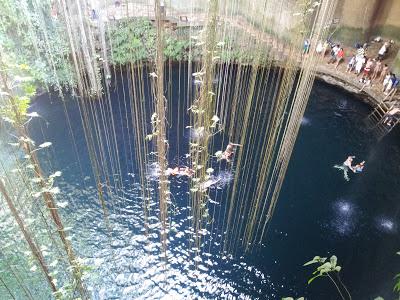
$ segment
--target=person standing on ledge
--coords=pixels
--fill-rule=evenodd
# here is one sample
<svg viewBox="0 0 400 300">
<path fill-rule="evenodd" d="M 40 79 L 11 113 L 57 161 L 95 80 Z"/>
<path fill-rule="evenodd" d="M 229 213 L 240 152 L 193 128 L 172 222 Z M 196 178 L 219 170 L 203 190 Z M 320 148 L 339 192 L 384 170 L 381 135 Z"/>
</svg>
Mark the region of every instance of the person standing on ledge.
<svg viewBox="0 0 400 300">
<path fill-rule="evenodd" d="M 375 65 L 371 79 L 372 80 L 373 80 L 377 79 L 382 71 L 383 68 L 381 60 L 379 58 L 375 60 Z"/>
<path fill-rule="evenodd" d="M 349 61 L 348 65 L 347 66 L 346 73 L 352 72 L 355 66 L 356 61 L 356 57 L 354 54 Z"/>
<path fill-rule="evenodd" d="M 308 39 L 307 38 L 304 42 L 303 51 L 303 55 L 305 55 L 309 53 L 310 45 L 310 40 Z"/>
<path fill-rule="evenodd" d="M 342 61 L 344 58 L 344 52 L 343 48 L 342 49 L 341 47 L 337 53 L 336 57 L 337 63 L 336 61 L 335 69 L 337 69 L 339 65 Z"/>
</svg>

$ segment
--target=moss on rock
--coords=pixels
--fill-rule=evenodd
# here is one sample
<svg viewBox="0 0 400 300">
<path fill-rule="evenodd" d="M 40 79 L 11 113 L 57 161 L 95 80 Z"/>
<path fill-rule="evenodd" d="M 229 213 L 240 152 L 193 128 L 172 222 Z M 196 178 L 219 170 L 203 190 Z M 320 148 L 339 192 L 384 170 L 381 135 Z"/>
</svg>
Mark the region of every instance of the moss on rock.
<svg viewBox="0 0 400 300">
<path fill-rule="evenodd" d="M 400 27 L 390 25 L 387 25 L 383 26 L 379 26 L 375 27 L 372 31 L 372 36 L 382 36 L 383 38 L 397 40 L 395 41 L 400 41 Z"/>
<path fill-rule="evenodd" d="M 353 45 L 357 42 L 362 43 L 364 42 L 364 32 L 362 28 L 350 27 L 344 26 L 340 26 L 337 30 L 332 36 L 335 40 L 339 40 L 342 44 L 343 43 L 347 45 Z"/>
</svg>

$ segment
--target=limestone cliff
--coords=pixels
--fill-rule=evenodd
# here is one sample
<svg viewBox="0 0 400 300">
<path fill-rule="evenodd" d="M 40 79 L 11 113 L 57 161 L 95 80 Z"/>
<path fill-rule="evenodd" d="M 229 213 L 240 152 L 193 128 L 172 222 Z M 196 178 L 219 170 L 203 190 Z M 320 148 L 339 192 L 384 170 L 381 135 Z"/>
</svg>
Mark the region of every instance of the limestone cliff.
<svg viewBox="0 0 400 300">
<path fill-rule="evenodd" d="M 359 41 L 361 43 L 375 36 L 380 36 L 400 41 L 400 0 L 339 0 L 335 16 L 338 19 L 339 23 L 335 36 L 343 41 L 343 42 L 352 44 Z"/>
</svg>

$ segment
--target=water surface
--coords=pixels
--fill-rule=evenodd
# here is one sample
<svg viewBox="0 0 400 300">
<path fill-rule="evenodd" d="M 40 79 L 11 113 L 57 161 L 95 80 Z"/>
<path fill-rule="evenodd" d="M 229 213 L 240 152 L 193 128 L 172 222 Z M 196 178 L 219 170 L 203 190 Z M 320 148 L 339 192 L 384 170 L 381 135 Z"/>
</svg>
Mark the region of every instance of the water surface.
<svg viewBox="0 0 400 300">
<path fill-rule="evenodd" d="M 372 299 L 379 295 L 392 300 L 393 277 L 400 269 L 400 258 L 394 254 L 400 249 L 399 229 L 400 161 L 399 133 L 395 131 L 378 144 L 365 129 L 363 121 L 370 109 L 350 94 L 317 81 L 312 92 L 274 216 L 263 244 L 251 253 L 235 257 L 220 253 L 223 234 L 217 227 L 204 232 L 203 255 L 197 257 L 190 241 L 190 211 L 187 182 L 184 178 L 172 179 L 171 184 L 173 203 L 171 216 L 172 226 L 169 236 L 168 265 L 161 258 L 161 244 L 157 233 L 159 229 L 157 203 L 151 202 L 150 230 L 145 236 L 141 192 L 133 166 L 132 156 L 128 155 L 133 138 L 129 139 L 129 123 L 122 117 L 131 110 L 125 111 L 122 95 L 112 94 L 112 103 L 122 175 L 123 189 L 114 190 L 113 204 L 109 204 L 111 235 L 107 230 L 97 196 L 78 107 L 74 100 L 65 103 L 70 120 L 68 125 L 63 104 L 53 97 L 43 96 L 34 103 L 32 110 L 36 111 L 49 123 L 48 127 L 43 120 L 36 120 L 29 125 L 36 142 L 49 141 L 53 143 L 52 150 L 46 153 L 49 159 L 46 168 L 64 172 L 59 185 L 70 204 L 62 211 L 67 223 L 73 225 L 73 239 L 79 253 L 86 258 L 88 264 L 95 266 L 89 285 L 95 299 L 186 299 L 190 298 L 213 299 L 219 298 L 244 299 L 279 299 L 284 296 L 306 296 L 310 299 L 339 299 L 332 284 L 324 279 L 316 280 L 310 287 L 306 284 L 313 270 L 301 266 L 315 255 L 326 256 L 337 255 L 342 268 L 342 277 L 355 299 Z M 366 160 L 365 172 L 358 174 L 350 173 L 350 181 L 345 181 L 342 173 L 332 166 L 342 163 L 348 155 L 355 155 L 357 160 Z M 219 212 L 226 186 L 213 190 L 219 200 L 210 204 L 210 209 L 216 212 L 215 218 L 221 218 Z M 168 139 L 171 146 L 171 163 L 184 159 L 184 153 L 174 150 L 174 133 Z M 77 151 L 75 151 L 69 132 L 69 125 L 72 129 Z M 180 141 L 188 140 L 189 132 Z M 178 77 L 174 69 L 174 81 Z M 151 189 L 157 189 L 155 181 Z"/>
</svg>

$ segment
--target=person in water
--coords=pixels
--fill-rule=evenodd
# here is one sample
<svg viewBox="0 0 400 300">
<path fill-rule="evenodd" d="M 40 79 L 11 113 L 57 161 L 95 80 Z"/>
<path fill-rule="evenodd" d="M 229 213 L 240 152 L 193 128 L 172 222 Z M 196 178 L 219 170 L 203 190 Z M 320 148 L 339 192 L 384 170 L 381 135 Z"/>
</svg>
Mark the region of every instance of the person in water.
<svg viewBox="0 0 400 300">
<path fill-rule="evenodd" d="M 349 181 L 350 179 L 348 175 L 348 169 L 353 170 L 353 168 L 352 163 L 355 157 L 356 156 L 348 156 L 348 158 L 341 164 L 343 165 L 334 165 L 334 168 L 338 169 L 343 171 L 345 181 Z"/>
<path fill-rule="evenodd" d="M 348 156 L 348 158 L 344 161 L 343 165 L 351 169 L 352 169 L 352 165 L 353 159 L 356 157 L 354 156 Z"/>
<path fill-rule="evenodd" d="M 360 173 L 362 172 L 365 165 L 365 161 L 363 161 L 353 167 L 350 169 L 355 173 Z"/>
<path fill-rule="evenodd" d="M 236 144 L 229 142 L 229 143 L 226 148 L 224 152 L 223 152 L 219 155 L 217 155 L 220 160 L 225 160 L 228 162 L 230 162 L 233 158 L 236 148 L 241 146 L 240 144 Z"/>
<path fill-rule="evenodd" d="M 194 171 L 188 167 L 176 167 L 174 168 L 167 168 L 166 173 L 167 176 L 183 176 L 192 177 L 194 173 Z"/>
<path fill-rule="evenodd" d="M 212 177 L 206 181 L 200 184 L 200 191 L 207 191 L 208 188 L 217 184 L 221 181 L 221 178 L 219 177 L 214 177 L 214 176 Z"/>
</svg>

